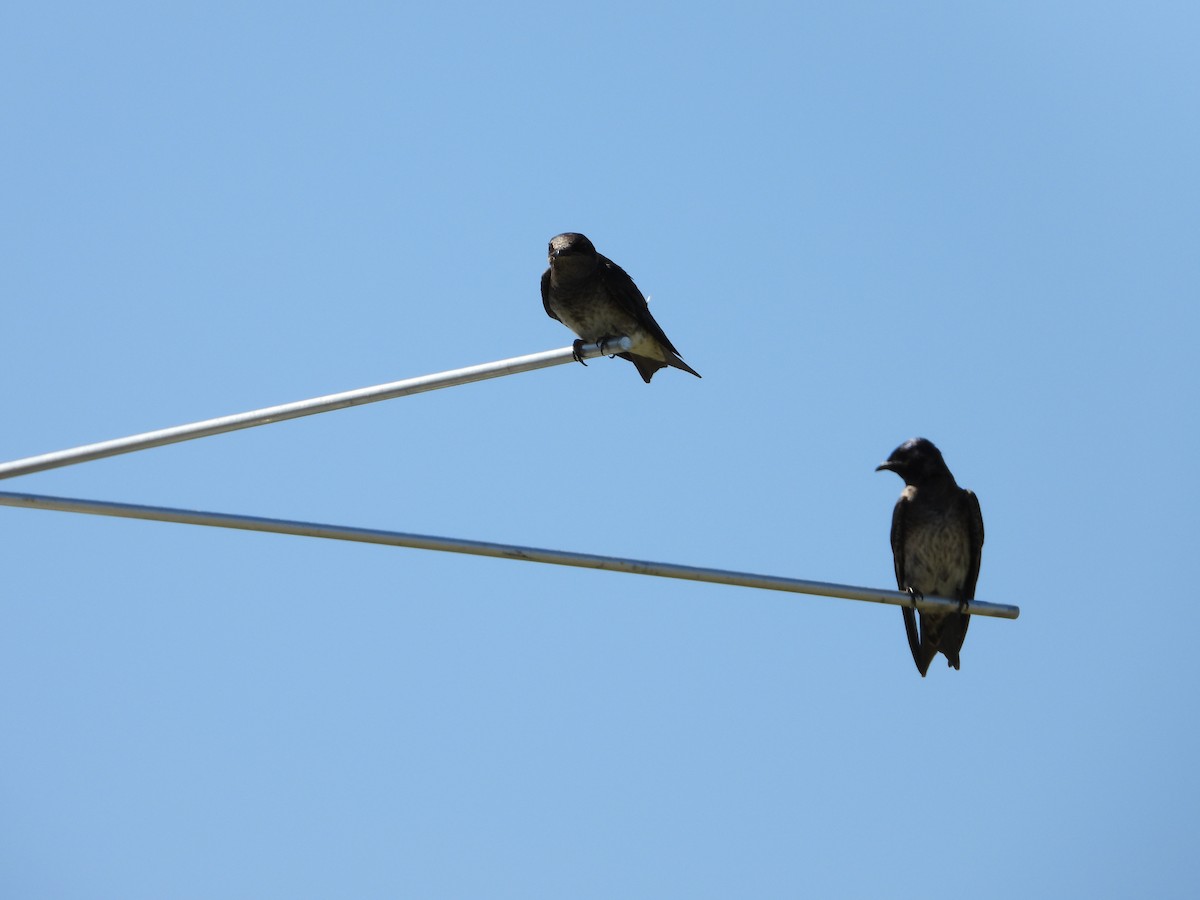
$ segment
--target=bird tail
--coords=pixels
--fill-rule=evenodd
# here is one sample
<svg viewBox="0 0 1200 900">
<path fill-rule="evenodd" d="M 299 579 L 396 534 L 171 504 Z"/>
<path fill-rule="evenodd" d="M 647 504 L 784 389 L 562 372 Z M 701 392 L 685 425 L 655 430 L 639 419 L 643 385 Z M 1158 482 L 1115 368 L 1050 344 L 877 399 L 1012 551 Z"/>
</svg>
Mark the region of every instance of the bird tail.
<svg viewBox="0 0 1200 900">
<path fill-rule="evenodd" d="M 638 356 L 628 353 L 617 354 L 622 358 L 633 362 L 645 383 L 650 383 L 653 375 L 660 369 L 666 367 L 666 363 L 650 358 L 642 356 Z"/>
<path fill-rule="evenodd" d="M 960 651 L 965 639 L 971 616 L 954 613 L 942 624 L 938 649 L 946 656 L 949 665 L 956 670 L 960 669 Z"/>
<path fill-rule="evenodd" d="M 630 353 L 622 353 L 618 356 L 634 363 L 644 381 L 649 384 L 653 376 L 657 371 L 668 366 L 677 368 L 699 377 L 699 373 L 686 364 L 677 354 L 671 354 L 669 359 L 665 361 L 648 357 L 635 355 Z"/>
<path fill-rule="evenodd" d="M 914 645 L 915 623 L 910 626 L 912 610 L 906 608 L 906 629 L 908 630 L 910 646 L 913 650 L 914 660 L 923 677 L 934 657 L 940 652 L 946 657 L 948 665 L 956 670 L 960 670 L 960 653 L 969 624 L 970 616 L 955 612 L 937 616 L 924 613 L 920 614 L 920 629 L 919 642 Z"/>
</svg>

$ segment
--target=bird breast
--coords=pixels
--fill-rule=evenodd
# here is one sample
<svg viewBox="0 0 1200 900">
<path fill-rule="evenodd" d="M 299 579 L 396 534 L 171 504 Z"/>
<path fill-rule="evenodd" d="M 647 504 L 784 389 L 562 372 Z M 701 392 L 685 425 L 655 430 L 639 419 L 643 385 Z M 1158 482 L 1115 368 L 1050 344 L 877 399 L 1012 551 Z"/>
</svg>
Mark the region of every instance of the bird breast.
<svg viewBox="0 0 1200 900">
<path fill-rule="evenodd" d="M 922 593 L 954 598 L 958 596 L 964 585 L 970 564 L 970 551 L 967 533 L 955 517 L 936 517 L 914 525 L 905 543 L 905 574 L 909 585 Z"/>
<path fill-rule="evenodd" d="M 620 336 L 629 336 L 637 345 L 643 336 L 640 325 L 614 301 L 598 291 L 574 293 L 561 291 L 552 304 L 560 320 L 585 341 L 591 341 Z"/>
</svg>

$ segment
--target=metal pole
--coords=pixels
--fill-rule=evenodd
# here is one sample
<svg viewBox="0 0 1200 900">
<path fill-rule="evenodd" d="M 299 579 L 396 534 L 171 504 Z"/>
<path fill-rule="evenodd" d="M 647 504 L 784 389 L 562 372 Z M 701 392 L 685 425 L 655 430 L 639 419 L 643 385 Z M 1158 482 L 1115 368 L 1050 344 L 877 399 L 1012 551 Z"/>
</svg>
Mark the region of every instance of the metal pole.
<svg viewBox="0 0 1200 900">
<path fill-rule="evenodd" d="M 906 593 L 894 591 L 722 570 L 469 540 L 258 517 L 38 495 L 0 492 L 0 505 L 160 521 L 368 543 L 562 565 L 823 596 L 899 606 L 912 606 L 925 611 L 959 611 L 958 600 L 928 596 L 916 601 Z M 971 600 L 966 611 L 974 615 L 1013 619 L 1019 616 L 1019 607 Z"/>
<path fill-rule="evenodd" d="M 399 397 L 568 363 L 576 359 L 574 347 L 567 347 L 403 380 L 167 428 L 7 462 L 0 464 L 0 479 L 8 478 L 217 434 Z M 605 342 L 603 349 L 597 344 L 583 344 L 579 355 L 586 359 L 629 351 L 633 344 L 627 336 Z"/>
</svg>

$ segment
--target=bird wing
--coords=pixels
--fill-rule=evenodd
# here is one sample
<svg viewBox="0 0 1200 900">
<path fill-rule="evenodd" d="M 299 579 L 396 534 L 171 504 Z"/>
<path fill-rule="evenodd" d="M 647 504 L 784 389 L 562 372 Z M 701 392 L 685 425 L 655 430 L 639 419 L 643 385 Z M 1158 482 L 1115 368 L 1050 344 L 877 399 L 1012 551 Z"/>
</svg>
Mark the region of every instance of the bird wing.
<svg viewBox="0 0 1200 900">
<path fill-rule="evenodd" d="M 903 496 L 896 504 L 894 508 L 890 535 L 890 539 L 894 560 L 894 566 L 898 589 L 902 591 L 906 589 L 904 570 L 904 540 L 905 542 L 907 503 Z"/>
<path fill-rule="evenodd" d="M 904 546 L 906 534 L 908 500 L 904 497 L 897 501 L 894 508 L 890 539 L 892 548 L 898 589 L 902 591 L 906 589 L 904 566 Z M 917 625 L 917 615 L 915 610 L 907 606 L 902 608 L 902 612 L 907 639 L 914 662 L 922 676 L 925 676 L 929 663 L 928 659 L 923 659 L 927 654 L 923 652 Z"/>
<path fill-rule="evenodd" d="M 964 582 L 964 599 L 974 599 L 977 580 L 979 575 L 981 560 L 982 547 L 984 542 L 984 526 L 979 502 L 976 496 L 972 491 L 963 489 L 963 497 L 966 507 L 969 541 L 970 563 L 967 575 Z"/>
<path fill-rule="evenodd" d="M 902 611 L 908 643 L 915 663 L 921 675 L 925 677 L 932 654 L 926 654 L 922 647 L 917 625 L 917 613 L 911 607 L 902 607 Z"/>
<path fill-rule="evenodd" d="M 597 254 L 606 271 L 605 282 L 614 298 L 623 309 L 631 315 L 664 347 L 678 356 L 678 352 L 651 314 L 644 296 L 632 279 L 619 265 L 601 254 Z"/>
<path fill-rule="evenodd" d="M 541 281 L 541 293 L 545 310 L 550 317 L 556 320 L 561 321 L 558 316 L 553 310 L 550 303 L 551 275 L 551 270 L 548 268 L 543 274 Z"/>
</svg>

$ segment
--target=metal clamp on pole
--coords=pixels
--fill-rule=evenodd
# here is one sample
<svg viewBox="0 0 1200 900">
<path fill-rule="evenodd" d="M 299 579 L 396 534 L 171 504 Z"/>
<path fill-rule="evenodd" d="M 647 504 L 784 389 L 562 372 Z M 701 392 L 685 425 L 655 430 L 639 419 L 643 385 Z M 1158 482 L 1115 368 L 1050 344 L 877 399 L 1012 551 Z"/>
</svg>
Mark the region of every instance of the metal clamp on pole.
<svg viewBox="0 0 1200 900">
<path fill-rule="evenodd" d="M 903 592 L 764 575 L 521 546 L 297 521 L 38 495 L 0 492 L 0 505 L 169 522 L 377 544 L 553 564 L 823 596 L 899 606 L 915 606 L 921 610 L 961 611 L 958 600 L 928 596 L 918 600 Z M 971 600 L 966 611 L 973 615 L 1017 619 L 1019 607 Z"/>
<path fill-rule="evenodd" d="M 577 355 L 573 346 L 403 380 L 167 428 L 7 462 L 0 464 L 0 480 L 203 437 L 459 385 L 560 365 L 574 361 L 630 351 L 633 343 L 626 336 L 599 344 L 583 344 Z"/>
</svg>

